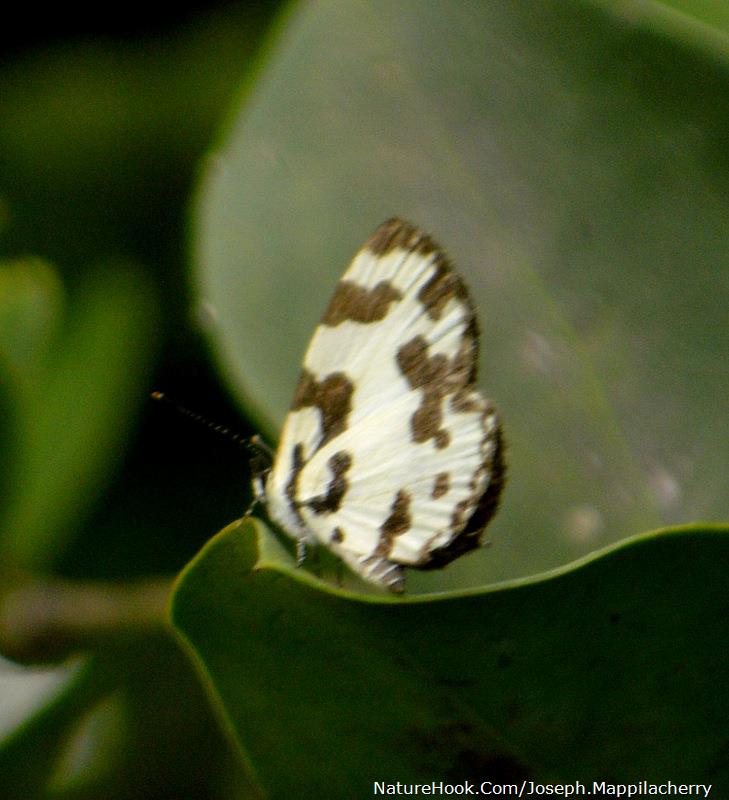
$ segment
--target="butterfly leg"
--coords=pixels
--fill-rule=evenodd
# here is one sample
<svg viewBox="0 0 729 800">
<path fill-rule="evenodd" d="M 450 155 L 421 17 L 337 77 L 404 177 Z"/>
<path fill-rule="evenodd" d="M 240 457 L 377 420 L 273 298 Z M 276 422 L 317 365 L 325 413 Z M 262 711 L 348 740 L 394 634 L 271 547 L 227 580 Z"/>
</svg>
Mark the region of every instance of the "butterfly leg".
<svg viewBox="0 0 729 800">
<path fill-rule="evenodd" d="M 297 567 L 303 567 L 306 557 L 306 545 L 307 543 L 305 538 L 297 538 L 296 543 L 296 559 Z"/>
<path fill-rule="evenodd" d="M 243 517 L 249 517 L 258 504 L 265 506 L 266 498 L 266 483 L 271 472 L 274 454 L 259 435 L 255 435 L 247 441 L 247 445 L 252 454 L 250 458 L 250 467 L 252 475 L 253 498 Z"/>
<path fill-rule="evenodd" d="M 270 472 L 270 467 L 254 474 L 252 482 L 253 496 L 243 515 L 244 519 L 250 517 L 258 506 L 265 507 L 265 485 L 267 477 Z"/>
</svg>

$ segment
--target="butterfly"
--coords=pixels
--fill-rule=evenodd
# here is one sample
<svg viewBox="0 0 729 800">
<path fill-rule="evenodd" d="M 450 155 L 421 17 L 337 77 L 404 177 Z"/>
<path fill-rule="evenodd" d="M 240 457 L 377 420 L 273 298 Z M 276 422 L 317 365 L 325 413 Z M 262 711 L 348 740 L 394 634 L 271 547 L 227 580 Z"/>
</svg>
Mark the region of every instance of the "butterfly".
<svg viewBox="0 0 729 800">
<path fill-rule="evenodd" d="M 365 242 L 338 283 L 307 350 L 293 399 L 272 463 L 254 473 L 254 491 L 273 522 L 296 540 L 301 558 L 308 545 L 324 545 L 364 579 L 397 593 L 404 591 L 404 566 L 425 569 L 443 566 L 477 546 L 484 527 L 496 511 L 504 481 L 503 441 L 498 413 L 476 388 L 479 329 L 469 291 L 440 247 L 429 236 L 396 217 L 383 223 Z"/>
</svg>

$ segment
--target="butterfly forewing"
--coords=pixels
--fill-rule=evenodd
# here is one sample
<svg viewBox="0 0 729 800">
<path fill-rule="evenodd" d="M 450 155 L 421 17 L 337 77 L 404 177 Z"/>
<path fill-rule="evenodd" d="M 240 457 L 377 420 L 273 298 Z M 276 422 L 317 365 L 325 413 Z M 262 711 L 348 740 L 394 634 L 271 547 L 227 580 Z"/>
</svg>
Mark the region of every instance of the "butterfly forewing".
<svg viewBox="0 0 729 800">
<path fill-rule="evenodd" d="M 477 544 L 479 534 L 496 507 L 502 480 L 499 425 L 494 409 L 475 388 L 478 335 L 477 324 L 468 292 L 439 247 L 428 236 L 401 220 L 393 219 L 381 225 L 363 246 L 339 282 L 305 355 L 303 368 L 266 487 L 266 500 L 270 515 L 295 539 L 325 544 L 365 578 L 398 591 L 403 589 L 402 564 L 417 567 L 444 564 Z"/>
</svg>

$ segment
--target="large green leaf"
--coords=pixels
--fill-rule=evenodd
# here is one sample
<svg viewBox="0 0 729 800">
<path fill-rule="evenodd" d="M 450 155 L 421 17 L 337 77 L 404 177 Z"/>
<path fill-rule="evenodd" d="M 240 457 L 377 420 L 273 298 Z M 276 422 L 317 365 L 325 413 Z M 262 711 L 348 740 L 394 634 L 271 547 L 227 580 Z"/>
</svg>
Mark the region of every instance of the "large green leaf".
<svg viewBox="0 0 729 800">
<path fill-rule="evenodd" d="M 410 579 L 413 590 L 467 586 L 537 572 L 651 526 L 726 518 L 726 473 L 729 460 L 725 399 L 729 392 L 726 337 L 729 273 L 725 266 L 729 243 L 729 46 L 723 37 L 656 3 L 547 0 L 535 11 L 533 2 L 338 2 L 319 0 L 296 6 L 206 172 L 198 201 L 197 280 L 222 368 L 239 396 L 273 431 L 287 410 L 303 351 L 334 283 L 354 251 L 374 227 L 392 213 L 409 218 L 432 233 L 448 250 L 473 289 L 483 330 L 482 383 L 504 418 L 509 475 L 502 508 L 491 529 L 494 546 L 449 568 Z"/>
<path fill-rule="evenodd" d="M 296 568 L 262 524 L 231 526 L 213 539 L 182 575 L 173 598 L 172 617 L 189 644 L 232 729 L 248 753 L 261 784 L 270 797 L 369 797 L 373 781 L 474 780 L 519 781 L 523 779 L 704 782 L 729 787 L 729 760 L 725 746 L 725 723 L 729 707 L 729 673 L 726 669 L 729 603 L 724 581 L 729 567 L 729 529 L 687 529 L 644 535 L 541 578 L 502 584 L 487 591 L 404 600 L 365 598 L 327 587 Z"/>
<path fill-rule="evenodd" d="M 684 13 L 721 32 L 725 36 L 729 31 L 729 6 L 722 0 L 664 0 L 665 5 Z M 701 31 L 702 36 L 710 35 L 710 31 Z"/>
</svg>

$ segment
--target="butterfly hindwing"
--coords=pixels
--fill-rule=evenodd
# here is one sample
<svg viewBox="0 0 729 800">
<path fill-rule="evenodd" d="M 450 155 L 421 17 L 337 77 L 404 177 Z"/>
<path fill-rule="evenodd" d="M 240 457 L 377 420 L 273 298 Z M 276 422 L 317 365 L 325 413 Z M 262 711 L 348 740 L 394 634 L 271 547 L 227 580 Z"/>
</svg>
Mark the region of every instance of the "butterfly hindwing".
<svg viewBox="0 0 729 800">
<path fill-rule="evenodd" d="M 479 535 L 497 505 L 502 479 L 500 429 L 495 410 L 475 387 L 478 340 L 477 322 L 467 289 L 440 249 L 426 234 L 395 218 L 380 226 L 357 254 L 338 284 L 306 353 L 303 368 L 266 487 L 266 501 L 271 517 L 296 539 L 324 544 L 364 577 L 399 592 L 404 587 L 401 565 L 425 568 L 446 563 L 477 544 Z"/>
</svg>

